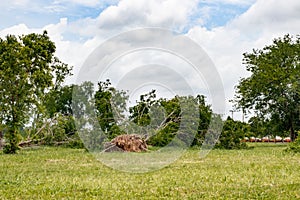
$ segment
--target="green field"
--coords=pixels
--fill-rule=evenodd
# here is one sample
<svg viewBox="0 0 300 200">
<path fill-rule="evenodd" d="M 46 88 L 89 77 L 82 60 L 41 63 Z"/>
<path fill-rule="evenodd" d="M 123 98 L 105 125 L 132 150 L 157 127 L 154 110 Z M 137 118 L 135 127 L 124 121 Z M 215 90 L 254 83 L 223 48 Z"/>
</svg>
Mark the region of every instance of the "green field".
<svg viewBox="0 0 300 200">
<path fill-rule="evenodd" d="M 103 165 L 90 154 L 84 150 L 48 147 L 41 147 L 29 149 L 24 149 L 15 155 L 5 155 L 0 152 L 0 199 L 300 199 L 300 155 L 294 155 L 284 152 L 285 144 L 255 144 L 255 148 L 247 150 L 214 150 L 204 159 L 199 159 L 199 150 L 189 150 L 176 162 L 158 171 L 136 174 L 116 171 Z"/>
</svg>

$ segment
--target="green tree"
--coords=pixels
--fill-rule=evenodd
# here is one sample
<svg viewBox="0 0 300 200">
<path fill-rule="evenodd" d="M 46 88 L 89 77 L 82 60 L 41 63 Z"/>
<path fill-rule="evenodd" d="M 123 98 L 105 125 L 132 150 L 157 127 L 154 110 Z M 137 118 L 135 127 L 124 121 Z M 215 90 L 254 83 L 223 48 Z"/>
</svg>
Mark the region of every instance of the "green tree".
<svg viewBox="0 0 300 200">
<path fill-rule="evenodd" d="M 300 89 L 300 36 L 295 39 L 291 35 L 286 35 L 282 38 L 275 39 L 271 45 L 265 47 L 261 50 L 255 50 L 251 53 L 245 53 L 243 60 L 247 70 L 251 73 L 251 76 L 247 78 L 242 78 L 236 88 L 236 94 L 234 100 L 236 107 L 246 111 L 252 110 L 253 109 L 259 113 L 260 117 L 267 119 L 273 118 L 285 125 L 282 131 L 289 130 L 293 141 L 296 137 L 296 133 L 295 129 L 299 128 Z"/>
<path fill-rule="evenodd" d="M 232 149 L 238 149 L 245 148 L 247 147 L 246 143 L 240 141 L 245 137 L 245 136 L 250 129 L 249 125 L 243 122 L 237 121 L 235 121 L 229 117 L 228 117 L 224 123 L 223 129 L 218 141 L 215 147 L 217 148 Z"/>
<path fill-rule="evenodd" d="M 75 120 L 76 128 L 78 134 L 84 145 L 87 149 L 91 151 L 98 150 L 102 148 L 102 144 L 106 137 L 102 133 L 97 117 L 97 111 L 95 107 L 95 92 L 94 85 L 91 81 L 86 81 L 78 85 L 73 85 L 72 104 L 72 113 Z"/>
<path fill-rule="evenodd" d="M 126 111 L 126 101 L 128 97 L 124 91 L 120 91 L 115 88 L 111 86 L 111 82 L 108 79 L 104 82 L 100 81 L 98 84 L 98 89 L 94 96 L 95 101 L 95 105 L 97 112 L 97 116 L 98 120 L 101 130 L 105 132 L 108 139 L 112 139 L 124 132 L 118 127 L 119 123 L 124 117 L 123 113 Z"/>
<path fill-rule="evenodd" d="M 45 101 L 45 106 L 47 114 L 50 118 L 56 117 L 54 116 L 58 114 L 64 115 L 60 117 L 60 124 L 66 135 L 71 136 L 69 135 L 74 135 L 76 132 L 75 122 L 73 117 L 72 104 L 72 100 L 73 88 L 77 86 L 74 85 L 67 85 L 59 88 L 55 90 L 50 91 L 46 96 Z M 61 119 L 63 118 L 64 120 Z M 61 122 L 63 121 L 64 123 Z"/>
<path fill-rule="evenodd" d="M 132 121 L 139 126 L 145 126 L 149 125 L 151 120 L 150 117 L 150 112 L 151 106 L 152 106 L 158 101 L 154 99 L 156 98 L 155 90 L 153 90 L 148 93 L 140 96 L 140 101 L 137 102 L 137 105 L 134 106 L 129 108 L 130 116 L 130 120 Z"/>
<path fill-rule="evenodd" d="M 50 118 L 52 118 L 55 114 L 56 113 L 60 113 L 66 116 L 71 116 L 73 115 L 72 110 L 72 99 L 73 87 L 74 89 L 75 85 L 65 85 L 67 86 L 63 86 L 55 90 L 49 91 L 46 95 L 44 103 L 46 110 L 46 111 Z"/>
<path fill-rule="evenodd" d="M 211 121 L 212 116 L 213 112 L 212 111 L 211 106 L 206 104 L 205 97 L 204 95 L 197 95 L 196 97 L 196 101 L 199 108 L 199 123 L 197 133 L 193 142 L 192 145 L 201 145 L 203 142 Z"/>
<path fill-rule="evenodd" d="M 161 106 L 162 109 L 163 107 L 163 113 L 158 113 L 158 115 L 162 115 L 162 117 L 160 120 L 159 126 L 157 126 L 153 132 L 154 134 L 150 136 L 148 143 L 151 145 L 156 146 L 165 146 L 171 142 L 174 138 L 175 137 L 180 126 L 181 112 L 180 101 L 179 96 L 175 96 L 174 98 L 168 100 L 162 98 L 151 103 L 157 106 Z M 156 118 L 158 117 L 153 117 Z"/>
<path fill-rule="evenodd" d="M 0 38 L 0 122 L 4 123 L 7 127 L 7 130 L 5 134 L 6 144 L 4 148 L 4 153 L 15 153 L 18 149 L 18 144 L 20 139 L 19 132 L 23 125 L 28 122 L 30 115 L 30 110 L 34 108 L 38 110 L 40 109 L 46 92 L 58 87 L 70 73 L 71 68 L 66 64 L 62 63 L 59 59 L 54 56 L 56 48 L 54 43 L 49 38 L 46 31 L 42 34 L 30 34 L 17 37 L 9 34 L 5 39 Z"/>
<path fill-rule="evenodd" d="M 140 100 L 136 105 L 130 108 L 130 119 L 136 124 L 143 127 L 147 127 L 144 134 L 147 134 L 148 139 L 147 143 L 154 146 L 165 146 L 171 143 L 174 138 L 177 137 L 173 144 L 178 145 L 182 144 L 185 145 L 201 145 L 204 139 L 205 135 L 210 123 L 212 112 L 210 106 L 206 104 L 204 95 L 197 95 L 196 97 L 188 96 L 176 96 L 171 99 L 159 98 L 161 99 L 156 100 L 155 89 L 146 94 L 140 96 Z M 182 124 L 183 115 L 185 120 Z M 199 114 L 195 113 L 198 109 Z"/>
</svg>

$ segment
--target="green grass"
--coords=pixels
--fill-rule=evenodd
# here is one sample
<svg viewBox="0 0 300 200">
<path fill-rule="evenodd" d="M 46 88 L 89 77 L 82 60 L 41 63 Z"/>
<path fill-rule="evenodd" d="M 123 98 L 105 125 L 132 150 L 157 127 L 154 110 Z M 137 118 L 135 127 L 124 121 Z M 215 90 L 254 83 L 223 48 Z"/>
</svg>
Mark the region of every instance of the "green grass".
<svg viewBox="0 0 300 200">
<path fill-rule="evenodd" d="M 16 155 L 5 155 L 0 152 L 0 199 L 202 199 L 300 199 L 300 156 L 282 152 L 285 146 L 281 144 L 255 144 L 255 148 L 248 150 L 214 150 L 204 159 L 199 159 L 199 150 L 190 150 L 174 163 L 158 171 L 137 174 L 121 172 L 105 166 L 98 161 L 90 154 L 82 150 L 75 149 L 43 147 L 23 150 Z"/>
</svg>

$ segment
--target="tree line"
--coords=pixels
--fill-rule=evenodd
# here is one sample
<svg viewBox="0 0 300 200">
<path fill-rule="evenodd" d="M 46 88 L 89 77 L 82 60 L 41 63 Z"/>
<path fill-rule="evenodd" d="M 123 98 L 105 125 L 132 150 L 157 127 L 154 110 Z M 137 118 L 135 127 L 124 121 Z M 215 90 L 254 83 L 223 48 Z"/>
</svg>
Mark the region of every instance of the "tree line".
<svg viewBox="0 0 300 200">
<path fill-rule="evenodd" d="M 116 89 L 109 80 L 101 81 L 95 85 L 90 82 L 85 82 L 80 85 L 64 85 L 65 79 L 71 75 L 72 67 L 62 62 L 54 56 L 56 48 L 54 43 L 50 39 L 46 31 L 41 34 L 33 34 L 18 36 L 8 35 L 4 39 L 0 38 L 0 135 L 5 141 L 3 153 L 16 153 L 20 146 L 36 144 L 57 145 L 62 144 L 81 148 L 85 139 L 84 132 L 80 134 L 80 123 L 85 125 L 96 123 L 105 134 L 107 140 L 111 140 L 118 135 L 136 133 L 143 135 L 149 145 L 158 146 L 164 146 L 178 138 L 177 142 L 185 143 L 194 146 L 200 146 L 203 142 L 212 119 L 215 115 L 202 94 L 194 96 L 175 96 L 170 99 L 156 97 L 156 90 L 141 95 L 139 100 L 132 106 L 126 109 L 127 93 Z M 246 136 L 256 136 L 275 135 L 285 136 L 289 133 L 294 141 L 300 128 L 300 110 L 299 99 L 300 69 L 299 65 L 300 45 L 299 36 L 294 40 L 292 36 L 287 35 L 282 38 L 275 39 L 272 45 L 267 46 L 263 49 L 244 54 L 244 63 L 251 76 L 247 78 L 242 78 L 236 88 L 236 95 L 233 100 L 236 108 L 246 113 L 255 111 L 255 115 L 247 122 L 236 121 L 229 117 L 225 120 L 220 119 L 224 124 L 222 133 L 215 147 L 231 149 L 247 147 L 241 140 Z M 190 117 L 191 125 L 180 132 L 183 116 L 182 101 L 189 107 L 197 110 L 197 114 Z M 84 144 L 93 146 L 103 139 L 96 134 L 89 144 Z M 130 121 L 129 125 L 121 122 L 126 118 Z M 91 112 L 96 114 L 92 117 L 85 114 Z M 189 129 L 195 130 L 191 135 Z M 97 120 L 92 122 L 92 118 Z"/>
</svg>

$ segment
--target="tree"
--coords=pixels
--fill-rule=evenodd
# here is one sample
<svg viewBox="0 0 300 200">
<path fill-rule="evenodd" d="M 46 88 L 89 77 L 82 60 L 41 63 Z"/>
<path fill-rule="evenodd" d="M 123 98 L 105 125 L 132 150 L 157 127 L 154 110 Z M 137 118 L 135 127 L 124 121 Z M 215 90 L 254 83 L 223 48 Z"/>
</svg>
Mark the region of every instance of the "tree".
<svg viewBox="0 0 300 200">
<path fill-rule="evenodd" d="M 100 129 L 95 106 L 95 98 L 94 85 L 91 81 L 86 81 L 78 85 L 73 85 L 72 104 L 72 113 L 75 120 L 76 129 L 79 136 L 84 145 L 89 151 L 93 151 L 101 149 L 103 145 L 102 144 L 106 138 L 104 134 L 102 134 L 101 127 Z"/>
<path fill-rule="evenodd" d="M 47 92 L 60 86 L 65 79 L 67 75 L 70 75 L 71 68 L 66 64 L 62 63 L 59 59 L 54 56 L 56 48 L 54 43 L 49 38 L 46 31 L 42 34 L 30 34 L 17 37 L 9 34 L 5 39 L 0 39 L 0 122 L 4 123 L 7 126 L 7 130 L 5 134 L 6 144 L 4 148 L 4 153 L 14 153 L 18 150 L 19 136 L 19 131 L 30 118 L 30 110 L 34 108 L 38 110 L 40 109 L 46 92 Z"/>
<path fill-rule="evenodd" d="M 118 122 L 121 121 L 124 116 L 122 114 L 126 109 L 126 100 L 129 98 L 126 96 L 126 92 L 122 91 L 118 91 L 116 88 L 112 87 L 109 79 L 108 79 L 104 82 L 100 81 L 98 84 L 98 89 L 95 94 L 94 99 L 95 97 L 95 107 L 97 111 L 97 115 L 99 123 L 101 130 L 105 132 L 108 138 L 108 139 L 112 139 L 119 135 L 123 132 L 118 126 Z"/>
<path fill-rule="evenodd" d="M 148 102 L 153 102 L 148 106 L 156 105 L 154 106 L 159 106 L 165 111 L 161 112 L 160 112 L 151 118 L 154 118 L 159 121 L 158 126 L 156 126 L 154 131 L 152 132 L 155 134 L 150 135 L 148 143 L 151 145 L 156 146 L 165 146 L 171 142 L 174 138 L 176 135 L 178 131 L 180 126 L 181 112 L 180 101 L 179 96 L 175 96 L 174 98 L 168 100 L 162 98 L 158 100 L 154 101 L 150 101 Z M 160 114 L 161 118 L 158 118 Z M 153 95 L 149 95 L 150 97 Z M 153 92 L 155 92 L 154 89 Z"/>
<path fill-rule="evenodd" d="M 246 123 L 238 121 L 235 121 L 229 117 L 228 117 L 224 123 L 223 129 L 218 141 L 215 147 L 217 148 L 226 149 L 238 149 L 247 148 L 247 147 L 246 143 L 240 141 L 245 137 L 245 136 L 249 130 L 246 129 L 250 129 Z"/>
<path fill-rule="evenodd" d="M 67 85 L 54 90 L 50 91 L 46 94 L 46 98 L 45 99 L 44 104 L 46 108 L 46 111 L 50 118 L 52 118 L 55 114 L 56 113 L 60 113 L 66 116 L 71 116 L 73 115 L 72 110 L 72 99 L 73 87 L 74 89 L 75 85 Z"/>
<path fill-rule="evenodd" d="M 270 120 L 266 120 L 258 116 L 254 116 L 249 119 L 248 123 L 250 127 L 250 134 L 252 135 L 246 135 L 244 136 L 251 137 L 249 136 L 258 137 L 263 137 L 265 136 L 273 134 L 270 131 L 272 130 L 268 130 L 268 121 Z"/>
<path fill-rule="evenodd" d="M 276 119 L 281 121 L 280 123 L 285 124 L 284 129 L 290 131 L 291 139 L 295 141 L 296 135 L 295 129 L 299 128 L 300 89 L 300 39 L 299 35 L 295 40 L 291 35 L 286 35 L 282 38 L 274 39 L 273 44 L 265 47 L 261 50 L 255 50 L 251 53 L 245 53 L 243 60 L 247 70 L 251 73 L 251 76 L 247 78 L 242 78 L 236 88 L 236 94 L 234 100 L 236 107 L 245 111 L 249 111 L 253 109 L 262 117 L 266 119 Z"/>
<path fill-rule="evenodd" d="M 140 96 L 140 101 L 137 101 L 137 105 L 134 106 L 129 108 L 130 115 L 129 117 L 133 122 L 139 126 L 145 126 L 149 125 L 151 120 L 150 116 L 150 112 L 151 106 L 152 106 L 158 101 L 154 99 L 156 98 L 155 90 L 153 90 L 148 93 Z"/>
<path fill-rule="evenodd" d="M 207 105 L 205 101 L 205 96 L 203 95 L 197 95 L 196 97 L 196 101 L 199 108 L 199 123 L 197 133 L 193 142 L 192 145 L 201 145 L 203 142 L 211 121 L 212 115 L 213 113 L 210 105 Z"/>
<path fill-rule="evenodd" d="M 79 138 L 77 132 L 75 122 L 73 115 L 72 106 L 72 100 L 73 88 L 79 86 L 73 85 L 67 85 L 58 88 L 54 90 L 49 91 L 46 95 L 44 102 L 46 117 L 44 124 L 50 122 L 48 121 L 53 121 L 52 130 L 53 128 L 52 139 L 51 136 L 47 138 L 49 142 L 47 143 L 54 142 L 62 142 L 62 140 L 66 141 L 68 137 L 72 141 L 77 140 L 79 143 Z"/>
</svg>

